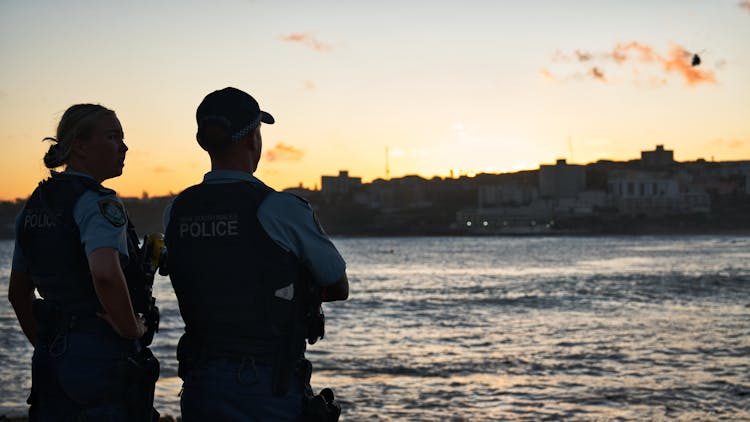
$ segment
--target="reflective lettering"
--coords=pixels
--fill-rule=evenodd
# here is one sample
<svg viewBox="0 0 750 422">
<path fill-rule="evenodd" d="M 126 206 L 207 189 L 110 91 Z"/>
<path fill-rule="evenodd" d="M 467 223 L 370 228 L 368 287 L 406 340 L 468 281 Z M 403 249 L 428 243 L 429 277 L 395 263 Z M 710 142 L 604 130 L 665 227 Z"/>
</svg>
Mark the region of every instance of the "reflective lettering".
<svg viewBox="0 0 750 422">
<path fill-rule="evenodd" d="M 179 225 L 179 233 L 181 238 L 189 237 L 198 238 L 226 237 L 239 235 L 238 222 L 236 219 L 227 220 L 220 217 L 225 216 L 218 216 L 219 218 L 212 216 L 199 216 L 182 219 Z"/>
<path fill-rule="evenodd" d="M 52 228 L 56 226 L 54 219 L 49 215 L 45 213 L 29 213 L 25 215 L 24 222 L 24 228 Z"/>
<path fill-rule="evenodd" d="M 226 236 L 227 232 L 226 228 L 227 224 L 225 221 L 220 221 L 216 223 L 216 234 L 219 236 Z"/>
</svg>

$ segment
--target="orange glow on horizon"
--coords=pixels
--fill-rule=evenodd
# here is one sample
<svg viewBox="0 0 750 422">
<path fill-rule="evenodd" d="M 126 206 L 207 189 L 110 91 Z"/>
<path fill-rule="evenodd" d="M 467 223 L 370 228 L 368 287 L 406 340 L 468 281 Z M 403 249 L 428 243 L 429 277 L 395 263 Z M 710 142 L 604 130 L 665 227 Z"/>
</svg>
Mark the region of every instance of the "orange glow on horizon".
<svg viewBox="0 0 750 422">
<path fill-rule="evenodd" d="M 36 2 L 5 2 L 0 13 L 0 48 L 4 58 L 0 76 L 0 199 L 25 198 L 48 173 L 41 161 L 47 146 L 40 140 L 52 134 L 64 110 L 73 103 L 94 102 L 117 111 L 129 149 L 123 176 L 103 183 L 125 197 L 163 196 L 201 181 L 211 162 L 195 141 L 195 109 L 207 93 L 230 85 L 248 91 L 277 122 L 263 127 L 263 157 L 256 175 L 274 189 L 294 187 L 320 188 L 320 177 L 346 169 L 366 183 L 385 176 L 388 161 L 390 179 L 413 174 L 426 178 L 530 170 L 562 158 L 578 165 L 604 158 L 621 161 L 636 159 L 659 143 L 674 151 L 676 160 L 740 161 L 750 159 L 750 50 L 736 40 L 750 39 L 750 13 L 736 2 L 666 2 L 647 8 L 625 2 L 612 7 L 593 7 L 587 2 L 548 2 L 545 7 L 523 3 L 481 2 L 470 8 L 448 1 L 426 7 L 421 2 L 402 2 L 395 11 L 362 1 L 335 5 L 297 3 L 292 14 L 286 4 L 233 1 L 218 9 L 193 4 L 182 6 L 177 20 L 173 8 L 159 3 L 145 13 L 142 4 L 123 2 L 108 4 L 40 0 Z M 607 25 L 572 26 L 567 14 Z M 387 34 L 376 24 L 388 20 Z"/>
<path fill-rule="evenodd" d="M 205 172 L 210 170 L 207 156 L 199 157 L 204 154 L 201 150 L 197 158 L 202 158 L 204 162 L 192 161 L 184 166 L 152 165 L 139 158 L 128 159 L 122 176 L 105 181 L 103 185 L 116 190 L 121 197 L 142 197 L 144 193 L 150 197 L 159 197 L 178 193 L 185 188 L 201 181 Z M 379 173 L 378 165 L 372 166 L 363 171 L 358 171 L 358 167 L 343 165 L 335 166 L 329 171 L 318 171 L 314 168 L 303 167 L 296 173 L 283 171 L 284 167 L 293 165 L 285 161 L 279 162 L 264 159 L 254 175 L 276 190 L 301 186 L 310 189 L 320 189 L 320 177 L 324 175 L 337 175 L 339 170 L 349 170 L 349 174 L 354 177 L 362 177 L 363 183 L 369 183 L 376 179 L 386 179 L 384 167 Z M 417 175 L 426 179 L 458 177 L 466 176 L 471 177 L 484 173 L 510 173 L 527 170 L 537 170 L 542 164 L 554 164 L 557 158 L 567 159 L 569 164 L 586 164 L 595 162 L 601 159 L 619 161 L 638 159 L 640 155 L 617 157 L 603 152 L 594 152 L 591 158 L 581 157 L 577 153 L 575 161 L 563 155 L 538 162 L 522 161 L 505 166 L 497 166 L 474 169 L 470 168 L 449 168 L 444 171 L 430 171 L 428 166 L 426 171 L 391 171 L 389 179 L 397 179 L 409 175 Z M 3 180 L 0 186 L 2 194 L 0 200 L 25 199 L 40 180 L 46 178 L 49 173 L 43 166 L 40 158 L 38 168 L 16 165 L 17 177 Z M 749 155 L 733 154 L 711 155 L 700 154 L 689 156 L 675 149 L 675 160 L 680 161 L 693 161 L 699 159 L 718 161 L 739 161 L 750 160 Z M 749 142 L 716 140 L 715 145 L 723 145 L 725 150 L 730 150 L 748 146 Z M 666 143 L 666 149 L 673 149 Z M 644 149 L 653 150 L 654 146 Z"/>
</svg>

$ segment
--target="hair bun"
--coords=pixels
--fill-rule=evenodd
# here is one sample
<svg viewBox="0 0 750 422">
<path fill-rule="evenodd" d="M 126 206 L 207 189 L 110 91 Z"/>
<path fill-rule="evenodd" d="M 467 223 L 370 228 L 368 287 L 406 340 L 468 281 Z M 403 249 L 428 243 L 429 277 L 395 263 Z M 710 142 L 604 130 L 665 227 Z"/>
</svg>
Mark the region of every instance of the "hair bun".
<svg viewBox="0 0 750 422">
<path fill-rule="evenodd" d="M 64 164 L 61 149 L 61 145 L 56 143 L 51 145 L 48 150 L 43 159 L 46 167 L 49 168 L 55 168 L 60 166 Z M 51 138 L 47 138 L 46 140 Z"/>
</svg>

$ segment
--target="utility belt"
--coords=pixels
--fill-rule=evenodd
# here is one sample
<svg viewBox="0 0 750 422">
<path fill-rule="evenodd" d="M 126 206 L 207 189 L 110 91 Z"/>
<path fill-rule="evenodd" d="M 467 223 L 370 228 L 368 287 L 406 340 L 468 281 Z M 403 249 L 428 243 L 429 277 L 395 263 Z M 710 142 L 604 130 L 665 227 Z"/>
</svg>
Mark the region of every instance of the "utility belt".
<svg viewBox="0 0 750 422">
<path fill-rule="evenodd" d="M 71 333 L 81 333 L 117 337 L 116 332 L 106 321 L 96 315 L 95 310 L 75 312 L 68 311 L 53 302 L 42 299 L 35 299 L 32 304 L 32 311 L 38 326 L 37 337 L 37 346 L 49 348 L 51 354 L 56 355 L 64 353 L 65 346 L 59 343 L 66 341 L 67 335 Z"/>
<path fill-rule="evenodd" d="M 222 345 L 220 346 L 199 340 L 191 334 L 185 333 L 179 340 L 177 349 L 178 371 L 178 376 L 184 380 L 191 370 L 210 360 L 220 359 L 238 363 L 252 362 L 259 365 L 273 367 L 272 384 L 272 394 L 279 397 L 286 395 L 294 375 L 300 372 L 299 362 L 305 357 L 302 349 L 298 356 L 291 356 L 278 350 L 262 350 L 258 348 Z"/>
<path fill-rule="evenodd" d="M 178 376 L 184 379 L 188 372 L 201 363 L 211 360 L 223 360 L 240 363 L 248 361 L 252 361 L 256 364 L 267 366 L 276 366 L 279 361 L 279 354 L 274 351 L 264 351 L 248 347 L 223 345 L 219 346 L 198 340 L 192 335 L 185 333 L 180 339 L 177 346 L 178 372 Z"/>
<path fill-rule="evenodd" d="M 184 380 L 190 371 L 199 365 L 213 359 L 222 359 L 232 362 L 243 363 L 251 361 L 255 364 L 273 367 L 272 386 L 272 391 L 275 396 L 283 396 L 287 393 L 290 383 L 294 377 L 298 377 L 304 386 L 303 407 L 303 422 L 337 422 L 341 412 L 341 407 L 330 388 L 324 388 L 318 395 L 314 394 L 311 384 L 312 366 L 311 362 L 302 356 L 295 359 L 285 359 L 281 353 L 273 355 L 234 351 L 212 349 L 202 344 L 186 333 L 179 340 L 177 349 L 178 369 L 178 376 Z"/>
</svg>

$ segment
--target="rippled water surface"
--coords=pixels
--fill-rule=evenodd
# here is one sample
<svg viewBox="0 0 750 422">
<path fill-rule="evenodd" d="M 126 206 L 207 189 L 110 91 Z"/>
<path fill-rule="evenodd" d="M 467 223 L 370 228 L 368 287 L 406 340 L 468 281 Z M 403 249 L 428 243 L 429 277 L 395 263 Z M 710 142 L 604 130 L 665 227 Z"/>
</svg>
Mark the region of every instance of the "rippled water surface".
<svg viewBox="0 0 750 422">
<path fill-rule="evenodd" d="M 347 260 L 351 291 L 349 302 L 326 304 L 327 338 L 310 348 L 308 355 L 315 367 L 313 387 L 333 386 L 345 409 L 341 420 L 425 421 L 455 420 L 750 420 L 750 238 L 726 236 L 684 237 L 500 238 L 369 238 L 334 240 Z M 29 384 L 31 351 L 6 300 L 1 300 L 0 313 L 0 414 L 23 414 Z M 157 408 L 164 414 L 179 415 L 179 389 L 174 352 L 182 324 L 168 279 L 158 278 L 156 291 L 163 314 L 162 328 L 153 346 L 162 363 L 162 376 L 157 387 Z M 13 242 L 0 242 L 0 287 L 6 292 Z"/>
</svg>

